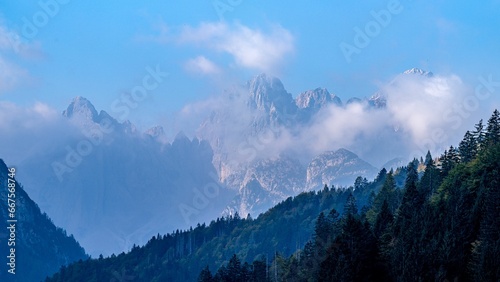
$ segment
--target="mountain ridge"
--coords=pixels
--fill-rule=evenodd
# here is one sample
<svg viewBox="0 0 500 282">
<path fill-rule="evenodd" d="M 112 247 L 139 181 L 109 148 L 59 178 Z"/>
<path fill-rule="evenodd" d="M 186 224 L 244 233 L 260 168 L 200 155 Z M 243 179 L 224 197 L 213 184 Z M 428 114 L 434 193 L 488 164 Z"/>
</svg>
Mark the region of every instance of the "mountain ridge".
<svg viewBox="0 0 500 282">
<path fill-rule="evenodd" d="M 4 268 L 13 260 L 7 257 L 15 249 L 15 276 L 3 269 L 0 273 L 0 280 L 5 281 L 25 281 L 39 281 L 59 270 L 61 266 L 83 259 L 88 258 L 84 250 L 74 238 L 73 235 L 67 235 L 65 230 L 55 226 L 51 219 L 41 211 L 37 204 L 31 199 L 20 184 L 15 178 L 15 171 L 9 171 L 4 161 L 0 159 L 0 199 L 1 204 L 0 219 L 7 225 L 8 219 L 16 219 L 15 223 L 8 223 L 15 228 L 7 233 L 8 229 L 3 228 L 0 232 L 0 251 Z M 7 212 L 11 202 L 6 199 L 15 199 L 14 213 Z M 15 184 L 13 188 L 7 189 L 8 184 Z M 13 238 L 14 241 L 6 241 Z M 16 180 L 11 183 L 11 179 Z M 15 217 L 10 217 L 11 213 Z"/>
</svg>

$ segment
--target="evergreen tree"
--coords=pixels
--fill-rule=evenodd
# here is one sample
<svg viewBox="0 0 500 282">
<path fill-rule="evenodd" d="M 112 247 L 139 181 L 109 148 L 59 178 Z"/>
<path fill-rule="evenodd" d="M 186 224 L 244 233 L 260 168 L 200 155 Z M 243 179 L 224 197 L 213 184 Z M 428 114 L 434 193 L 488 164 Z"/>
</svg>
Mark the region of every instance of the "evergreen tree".
<svg viewBox="0 0 500 282">
<path fill-rule="evenodd" d="M 429 152 L 427 152 L 424 165 L 427 166 L 432 162 L 433 162 L 432 156 L 429 150 L 427 151 Z"/>
<path fill-rule="evenodd" d="M 495 110 L 494 112 L 488 121 L 485 135 L 486 143 L 492 145 L 498 144 L 500 141 L 500 114 L 498 110 Z"/>
<path fill-rule="evenodd" d="M 377 215 L 380 213 L 383 203 L 386 202 L 391 213 L 393 213 L 399 205 L 398 193 L 396 190 L 396 186 L 395 181 L 392 169 L 387 175 L 384 183 L 380 191 L 376 195 L 371 206 L 370 210 L 368 210 L 366 217 L 369 222 L 373 224 L 375 223 Z"/>
<path fill-rule="evenodd" d="M 261 260 L 255 260 L 252 264 L 253 271 L 251 273 L 251 280 L 249 281 L 256 282 L 263 282 L 267 281 L 267 265 L 264 259 L 259 259 Z"/>
<path fill-rule="evenodd" d="M 315 234 L 314 234 L 316 243 L 317 242 L 322 242 L 320 243 L 324 245 L 327 243 L 329 236 L 331 233 L 331 225 L 329 221 L 326 217 L 323 212 L 321 212 L 318 217 L 316 222 L 315 229 Z"/>
<path fill-rule="evenodd" d="M 417 189 L 418 174 L 417 173 L 415 162 L 411 162 L 408 169 L 405 186 L 405 190 L 401 204 L 396 213 L 393 230 L 394 242 L 394 246 L 391 251 L 391 268 L 393 275 L 396 280 L 407 281 L 416 281 L 420 280 L 421 264 L 418 255 L 418 244 L 419 230 L 418 226 L 421 207 L 421 198 Z"/>
<path fill-rule="evenodd" d="M 480 225 L 480 231 L 479 238 L 473 243 L 473 259 L 471 264 L 471 268 L 473 276 L 476 281 L 495 281 L 500 279 L 500 164 L 500 146 L 498 145 L 488 149 L 481 157 L 481 167 L 483 186 L 485 197 L 482 211 L 483 215 Z"/>
<path fill-rule="evenodd" d="M 364 189 L 368 184 L 368 180 L 366 178 L 359 176 L 355 179 L 354 185 L 354 189 L 357 190 Z"/>
<path fill-rule="evenodd" d="M 477 148 L 476 139 L 473 134 L 469 131 L 467 131 L 462 141 L 460 142 L 459 147 L 460 161 L 464 163 L 468 163 L 469 162 L 476 157 L 477 153 Z"/>
<path fill-rule="evenodd" d="M 440 171 L 436 167 L 431 156 L 429 160 L 426 164 L 426 167 L 423 175 L 419 182 L 418 189 L 421 196 L 423 200 L 428 198 L 437 190 L 438 186 L 441 182 L 441 178 Z M 427 154 L 430 156 L 430 153 Z"/>
<path fill-rule="evenodd" d="M 451 161 L 452 165 L 453 166 L 459 163 L 460 159 L 460 155 L 458 149 L 451 145 L 448 151 L 449 159 Z"/>
<path fill-rule="evenodd" d="M 384 168 L 382 168 L 380 172 L 378 174 L 374 181 L 375 182 L 379 183 L 385 181 L 385 178 L 387 174 L 387 170 Z"/>
<path fill-rule="evenodd" d="M 242 273 L 241 262 L 238 257 L 234 253 L 233 255 L 229 261 L 227 267 L 227 272 L 226 277 L 230 278 L 225 281 L 233 281 L 237 282 L 242 280 Z"/>
<path fill-rule="evenodd" d="M 342 225 L 342 232 L 335 240 L 328 250 L 326 259 L 322 262 L 317 281 L 370 281 L 374 280 L 374 262 L 377 258 L 376 242 L 369 228 L 369 225 L 365 225 L 357 218 L 353 214 L 348 213 Z"/>
<path fill-rule="evenodd" d="M 330 224 L 330 232 L 331 230 L 330 238 L 334 238 L 335 237 L 339 234 L 341 230 L 340 231 L 341 226 L 340 225 L 341 223 L 339 219 L 340 218 L 340 214 L 338 213 L 336 209 L 332 209 L 329 213 L 328 217 L 327 218 Z"/>
<path fill-rule="evenodd" d="M 352 193 L 353 192 L 349 192 L 346 202 L 344 206 L 344 217 L 348 215 L 353 215 L 353 216 L 357 215 L 358 211 L 355 198 L 354 197 Z"/>
<path fill-rule="evenodd" d="M 485 143 L 485 138 L 486 140 L 483 122 L 482 118 L 475 126 L 475 129 L 473 133 L 474 138 L 477 146 L 476 151 L 478 151 L 482 149 L 484 147 Z"/>
<path fill-rule="evenodd" d="M 209 269 L 208 264 L 201 272 L 198 279 L 198 282 L 213 282 L 213 278 L 212 274 Z"/>
<path fill-rule="evenodd" d="M 393 215 L 389 208 L 389 206 L 386 200 L 385 199 L 378 214 L 373 228 L 374 233 L 376 238 L 378 238 L 388 231 L 390 226 L 392 225 L 393 219 Z"/>
<path fill-rule="evenodd" d="M 379 265 L 376 270 L 380 273 L 382 273 L 378 275 L 383 278 L 379 281 L 388 281 L 389 279 L 387 274 L 390 266 L 391 245 L 393 241 L 392 228 L 394 218 L 392 213 L 389 208 L 389 206 L 386 201 L 384 201 L 374 224 L 373 231 L 379 252 Z"/>
<path fill-rule="evenodd" d="M 323 212 L 321 212 L 316 222 L 314 238 L 315 246 L 315 257 L 318 258 L 324 257 L 328 246 L 330 243 L 330 239 L 332 228 L 331 224 L 325 216 Z"/>
</svg>

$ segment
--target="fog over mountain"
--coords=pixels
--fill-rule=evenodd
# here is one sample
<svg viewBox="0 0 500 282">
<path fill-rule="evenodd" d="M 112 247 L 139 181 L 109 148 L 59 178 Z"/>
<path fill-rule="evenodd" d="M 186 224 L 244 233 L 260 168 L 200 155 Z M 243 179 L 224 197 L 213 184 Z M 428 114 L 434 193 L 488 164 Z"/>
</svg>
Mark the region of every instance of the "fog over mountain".
<svg viewBox="0 0 500 282">
<path fill-rule="evenodd" d="M 180 121 L 204 120 L 197 129 L 185 128 L 186 133 L 196 131 L 195 137 L 180 133 L 171 140 L 164 135 L 165 130 L 160 124 L 147 129 L 137 128 L 130 121 L 119 122 L 105 111 L 99 111 L 85 98 L 77 96 L 63 112 L 44 104 L 26 108 L 0 101 L 0 130 L 10 133 L 0 140 L 0 155 L 8 162 L 18 167 L 18 176 L 32 198 L 53 220 L 76 238 L 91 255 L 118 253 L 136 244 L 143 244 L 153 235 L 211 220 L 222 214 L 238 212 L 244 217 L 249 213 L 254 216 L 287 197 L 308 190 L 321 188 L 324 184 L 340 186 L 352 185 L 357 176 L 373 177 L 384 163 L 398 165 L 415 156 L 420 157 L 428 150 L 439 152 L 462 137 L 463 128 L 471 126 L 481 111 L 471 111 L 468 119 L 462 118 L 449 105 L 462 103 L 473 92 L 456 76 L 431 75 L 425 71 L 413 69 L 394 77 L 392 81 L 381 86 L 379 92 L 343 102 L 338 94 L 323 88 L 316 88 L 292 95 L 278 78 L 265 74 L 257 75 L 245 84 L 236 84 L 210 99 L 187 105 L 178 117 Z M 438 133 L 445 128 L 448 135 Z"/>
<path fill-rule="evenodd" d="M 70 134 L 61 134 L 67 138 L 60 140 L 56 138 L 53 150 L 39 152 L 31 157 L 17 163 L 19 174 L 33 198 L 40 206 L 58 225 L 63 226 L 78 239 L 91 255 L 96 256 L 100 254 L 108 255 L 129 249 L 134 244 L 144 244 L 150 237 L 159 232 L 169 232 L 178 228 L 187 228 L 199 222 L 207 221 L 219 214 L 224 206 L 234 195 L 218 182 L 218 177 L 212 163 L 212 150 L 207 142 L 188 138 L 181 133 L 170 143 L 165 144 L 157 140 L 157 136 L 139 133 L 129 122 L 119 123 L 103 111 L 98 114 L 93 105 L 83 97 L 76 97 L 62 114 L 66 120 L 65 126 L 71 129 Z"/>
<path fill-rule="evenodd" d="M 275 157 L 281 153 L 289 151 L 306 162 L 322 152 L 342 148 L 351 150 L 378 167 L 390 159 L 396 157 L 409 158 L 423 154 L 429 149 L 436 152 L 451 141 L 461 138 L 460 128 L 470 125 L 473 116 L 479 116 L 479 110 L 473 111 L 458 124 L 459 113 L 449 105 L 463 104 L 464 98 L 474 93 L 455 75 L 441 76 L 414 68 L 394 77 L 392 81 L 380 87 L 380 90 L 366 98 L 350 99 L 345 103 L 337 95 L 320 88 L 303 92 L 294 99 L 277 78 L 263 74 L 255 77 L 244 86 L 226 92 L 223 99 L 219 96 L 194 106 L 189 104 L 185 109 L 187 118 L 192 114 L 193 108 L 202 113 L 211 112 L 198 131 L 197 135 L 210 141 L 217 159 L 222 158 L 229 161 L 219 160 L 214 163 L 224 178 L 224 170 L 230 161 L 235 160 L 238 164 L 243 160 L 259 158 Z M 450 128 L 454 131 L 440 138 L 434 138 L 436 131 L 443 131 Z M 218 156 L 219 148 L 227 154 Z M 221 135 L 225 136 L 224 142 L 219 139 Z"/>
</svg>

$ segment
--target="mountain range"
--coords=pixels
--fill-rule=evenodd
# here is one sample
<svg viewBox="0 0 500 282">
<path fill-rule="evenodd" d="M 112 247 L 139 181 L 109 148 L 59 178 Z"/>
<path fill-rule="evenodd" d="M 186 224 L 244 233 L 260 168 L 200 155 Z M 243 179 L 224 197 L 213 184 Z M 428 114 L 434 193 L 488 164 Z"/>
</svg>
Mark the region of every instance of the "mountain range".
<svg viewBox="0 0 500 282">
<path fill-rule="evenodd" d="M 222 97 L 223 105 L 210 113 L 200 126 L 195 137 L 188 137 L 181 132 L 172 140 L 167 141 L 162 126 L 156 126 L 141 133 L 130 121 L 119 122 L 105 111 L 98 112 L 89 100 L 77 96 L 62 114 L 68 125 L 76 132 L 43 152 L 23 160 L 17 165 L 23 173 L 19 176 L 30 195 L 58 226 L 62 226 L 78 240 L 93 257 L 129 250 L 133 244 L 144 244 L 153 234 L 185 228 L 221 215 L 232 215 L 238 212 L 241 216 L 256 215 L 288 197 L 306 191 L 321 189 L 325 184 L 345 187 L 353 184 L 358 176 L 373 178 L 379 170 L 347 149 L 331 144 L 330 149 L 318 153 L 313 142 L 306 147 L 290 146 L 286 143 L 300 135 L 303 129 L 311 126 L 322 111 L 344 107 L 354 102 L 383 108 L 383 103 L 375 103 L 383 98 L 383 94 L 367 99 L 350 100 L 345 105 L 339 97 L 321 87 L 301 93 L 295 98 L 287 92 L 280 79 L 261 73 L 241 88 L 228 92 Z"/>
</svg>

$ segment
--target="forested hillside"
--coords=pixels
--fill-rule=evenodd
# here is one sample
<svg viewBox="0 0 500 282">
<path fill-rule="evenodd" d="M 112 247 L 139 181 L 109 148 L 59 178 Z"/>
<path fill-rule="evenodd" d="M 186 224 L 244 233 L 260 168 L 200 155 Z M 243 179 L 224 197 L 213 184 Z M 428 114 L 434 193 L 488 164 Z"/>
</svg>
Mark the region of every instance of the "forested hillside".
<svg viewBox="0 0 500 282">
<path fill-rule="evenodd" d="M 199 281 L 498 281 L 500 277 L 500 123 L 499 112 L 495 111 L 484 130 L 481 120 L 473 132 L 467 131 L 458 148 L 450 147 L 435 163 L 429 153 L 425 161 L 425 170 L 418 176 L 419 161 L 415 160 L 408 165 L 405 184 L 401 197 L 391 173 L 387 175 L 382 188 L 373 200 L 370 209 L 366 212 L 357 210 L 354 197 L 348 197 L 342 217 L 334 208 L 327 214 L 321 213 L 317 218 L 313 239 L 301 250 L 290 256 L 276 254 L 272 262 L 256 269 L 263 261 L 254 261 L 253 265 L 242 264 L 237 256 L 232 257 L 228 264 L 218 269 L 214 276 L 207 267 L 200 273 Z"/>
<path fill-rule="evenodd" d="M 346 189 L 325 187 L 322 191 L 304 193 L 286 200 L 255 219 L 241 218 L 237 215 L 212 221 L 209 225 L 199 225 L 194 229 L 155 236 L 143 247 L 135 247 L 127 254 L 78 262 L 64 269 L 46 281 L 77 281 L 82 276 L 88 281 L 108 281 L 120 275 L 130 280 L 143 281 L 241 281 L 496 281 L 500 278 L 500 114 L 495 110 L 485 129 L 481 120 L 473 131 L 467 133 L 457 148 L 452 146 L 436 160 L 428 153 L 425 159 L 412 161 L 407 167 L 388 172 L 384 168 L 373 182 L 358 177 L 353 187 Z"/>
</svg>

